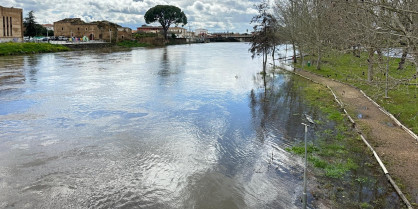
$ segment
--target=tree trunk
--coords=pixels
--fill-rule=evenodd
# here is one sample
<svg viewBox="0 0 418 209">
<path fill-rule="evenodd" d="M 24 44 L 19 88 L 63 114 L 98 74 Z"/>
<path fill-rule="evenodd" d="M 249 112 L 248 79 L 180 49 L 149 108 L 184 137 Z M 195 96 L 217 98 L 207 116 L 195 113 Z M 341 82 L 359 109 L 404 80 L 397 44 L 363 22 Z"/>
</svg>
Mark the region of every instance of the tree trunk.
<svg viewBox="0 0 418 209">
<path fill-rule="evenodd" d="M 320 47 L 318 47 L 317 58 L 316 69 L 319 70 L 320 70 L 321 66 L 321 55 L 322 57 Z"/>
<path fill-rule="evenodd" d="M 296 48 L 295 43 L 296 42 L 292 41 L 293 55 L 293 63 L 297 63 L 296 54 Z"/>
<path fill-rule="evenodd" d="M 164 30 L 164 37 L 166 41 L 168 39 L 167 34 L 167 30 Z"/>
<path fill-rule="evenodd" d="M 266 70 L 267 59 L 268 57 L 267 50 L 268 49 L 264 48 L 263 53 L 263 82 L 264 86 L 265 96 L 264 98 L 266 98 L 267 88 L 266 73 L 267 75 Z"/>
<path fill-rule="evenodd" d="M 374 81 L 373 80 L 373 76 L 374 54 L 374 49 L 370 48 L 369 50 L 368 48 L 368 64 L 369 62 L 368 69 L 368 73 L 367 78 L 368 82 Z"/>
<path fill-rule="evenodd" d="M 267 51 L 267 49 L 264 49 L 263 56 L 264 56 L 263 59 L 263 70 L 264 76 L 266 74 L 267 60 L 268 56 Z"/>
<path fill-rule="evenodd" d="M 408 52 L 408 50 L 406 47 L 403 51 L 400 62 L 399 63 L 397 70 L 403 70 L 404 68 L 404 66 Z"/>
<path fill-rule="evenodd" d="M 378 55 L 379 63 L 383 63 L 383 54 L 381 49 L 379 47 L 376 51 Z"/>
<path fill-rule="evenodd" d="M 273 68 L 275 68 L 275 55 L 274 57 L 276 46 L 273 46 L 272 54 Z"/>
<path fill-rule="evenodd" d="M 304 69 L 304 60 L 303 51 L 302 47 L 299 46 L 298 48 L 300 57 L 301 57 L 301 69 Z"/>
</svg>

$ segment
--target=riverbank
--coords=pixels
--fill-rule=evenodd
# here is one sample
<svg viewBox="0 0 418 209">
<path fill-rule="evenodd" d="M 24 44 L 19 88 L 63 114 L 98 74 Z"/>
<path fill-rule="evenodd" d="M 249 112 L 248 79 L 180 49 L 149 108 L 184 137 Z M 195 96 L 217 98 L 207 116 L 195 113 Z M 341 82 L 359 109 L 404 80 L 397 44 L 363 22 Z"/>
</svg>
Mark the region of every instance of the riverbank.
<svg viewBox="0 0 418 209">
<path fill-rule="evenodd" d="M 360 131 L 370 143 L 382 160 L 391 176 L 394 177 L 397 184 L 405 194 L 412 204 L 416 206 L 418 199 L 418 180 L 416 177 L 416 168 L 418 168 L 418 163 L 416 160 L 418 156 L 418 141 L 401 128 L 388 116 L 384 113 L 372 102 L 367 98 L 355 87 L 320 76 L 304 70 L 297 69 L 296 73 L 311 79 L 316 82 L 328 86 L 334 91 L 338 98 L 343 104 L 348 113 L 354 121 Z"/>
<path fill-rule="evenodd" d="M 293 88 L 298 94 L 305 98 L 309 110 L 306 114 L 310 115 L 316 124 L 310 124 L 308 131 L 308 160 L 309 164 L 308 169 L 308 191 L 312 196 L 312 208 L 401 208 L 403 204 L 396 195 L 395 191 L 387 181 L 379 166 L 365 146 L 361 143 L 361 139 L 348 120 L 346 119 L 337 102 L 329 102 L 334 99 L 332 94 L 325 86 L 315 83 L 310 82 L 300 77 L 292 77 Z M 302 141 L 286 149 L 288 151 L 303 157 L 304 153 L 304 143 Z"/>
<path fill-rule="evenodd" d="M 0 43 L 0 56 L 15 55 L 30 54 L 41 53 L 56 52 L 67 51 L 71 50 L 68 47 L 60 45 L 56 45 L 47 43 L 15 43 L 10 42 L 6 43 Z"/>
<path fill-rule="evenodd" d="M 387 61 L 387 57 L 381 57 L 383 64 L 377 64 L 379 58 L 376 55 L 373 67 L 373 79 L 370 83 L 367 79 L 368 69 L 368 58 L 367 54 L 360 54 L 360 56 L 354 56 L 349 53 L 336 53 L 332 54 L 330 53 L 322 58 L 321 70 L 317 70 L 315 60 L 318 58 L 311 56 L 305 57 L 305 64 L 303 67 L 304 70 L 335 80 L 348 84 L 360 89 L 385 109 L 391 113 L 407 127 L 418 135 L 418 83 L 415 66 L 410 62 L 405 62 L 403 71 L 398 69 L 398 64 L 401 58 L 391 58 Z M 388 97 L 385 96 L 386 84 L 388 84 Z M 388 80 L 386 81 L 386 66 L 388 69 Z M 295 66 L 301 69 L 300 61 Z M 308 66 L 308 61 L 311 64 Z"/>
</svg>

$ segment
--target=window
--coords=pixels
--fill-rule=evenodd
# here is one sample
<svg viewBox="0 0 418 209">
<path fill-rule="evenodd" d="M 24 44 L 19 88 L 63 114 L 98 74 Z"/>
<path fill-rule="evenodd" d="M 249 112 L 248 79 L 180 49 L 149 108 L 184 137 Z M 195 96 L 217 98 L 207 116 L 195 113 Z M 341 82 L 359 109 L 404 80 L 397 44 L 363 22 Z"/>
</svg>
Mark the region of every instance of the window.
<svg viewBox="0 0 418 209">
<path fill-rule="evenodd" d="M 6 34 L 5 22 L 5 18 L 3 15 L 3 35 L 5 38 Z"/>
<path fill-rule="evenodd" d="M 62 32 L 64 30 L 63 26 L 62 28 Z"/>
<path fill-rule="evenodd" d="M 9 19 L 10 18 L 6 17 L 6 22 L 7 32 L 7 36 L 9 36 Z"/>
<path fill-rule="evenodd" d="M 88 29 L 86 26 L 85 30 L 87 31 Z"/>
<path fill-rule="evenodd" d="M 13 36 L 13 32 L 12 23 L 12 17 L 10 17 L 10 36 Z"/>
<path fill-rule="evenodd" d="M 80 29 L 81 28 L 78 28 L 78 32 Z"/>
</svg>

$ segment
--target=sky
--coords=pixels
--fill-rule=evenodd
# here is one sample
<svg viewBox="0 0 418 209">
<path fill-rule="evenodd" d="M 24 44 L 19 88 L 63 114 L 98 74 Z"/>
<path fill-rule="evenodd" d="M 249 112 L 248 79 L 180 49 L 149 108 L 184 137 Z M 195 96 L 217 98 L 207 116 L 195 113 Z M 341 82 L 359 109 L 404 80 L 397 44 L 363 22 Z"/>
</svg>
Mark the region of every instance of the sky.
<svg viewBox="0 0 418 209">
<path fill-rule="evenodd" d="M 87 22 L 102 20 L 107 20 L 123 26 L 135 29 L 145 24 L 144 15 L 148 9 L 156 5 L 173 5 L 178 7 L 183 10 L 188 19 L 188 23 L 185 28 L 193 31 L 199 28 L 207 29 L 211 32 L 238 32 L 242 33 L 253 30 L 250 24 L 251 18 L 257 13 L 253 5 L 259 2 L 259 0 L 173 0 L 100 0 L 85 0 L 81 1 L 77 0 L 1 0 L 1 6 L 8 7 L 23 8 L 24 17 L 26 17 L 29 11 L 33 10 L 37 22 L 41 24 L 51 24 L 56 21 L 66 18 L 80 18 Z M 159 24 L 150 24 L 154 26 Z"/>
</svg>

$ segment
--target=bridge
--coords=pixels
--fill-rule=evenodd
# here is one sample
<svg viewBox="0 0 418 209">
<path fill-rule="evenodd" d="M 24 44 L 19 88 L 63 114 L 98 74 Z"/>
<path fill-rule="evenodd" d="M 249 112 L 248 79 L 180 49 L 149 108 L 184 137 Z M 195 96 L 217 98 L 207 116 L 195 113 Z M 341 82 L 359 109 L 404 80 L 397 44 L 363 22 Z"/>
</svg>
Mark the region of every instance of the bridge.
<svg viewBox="0 0 418 209">
<path fill-rule="evenodd" d="M 251 39 L 252 35 L 250 34 L 246 34 L 222 33 L 214 33 L 207 37 L 210 41 L 211 42 L 249 42 Z"/>
</svg>

